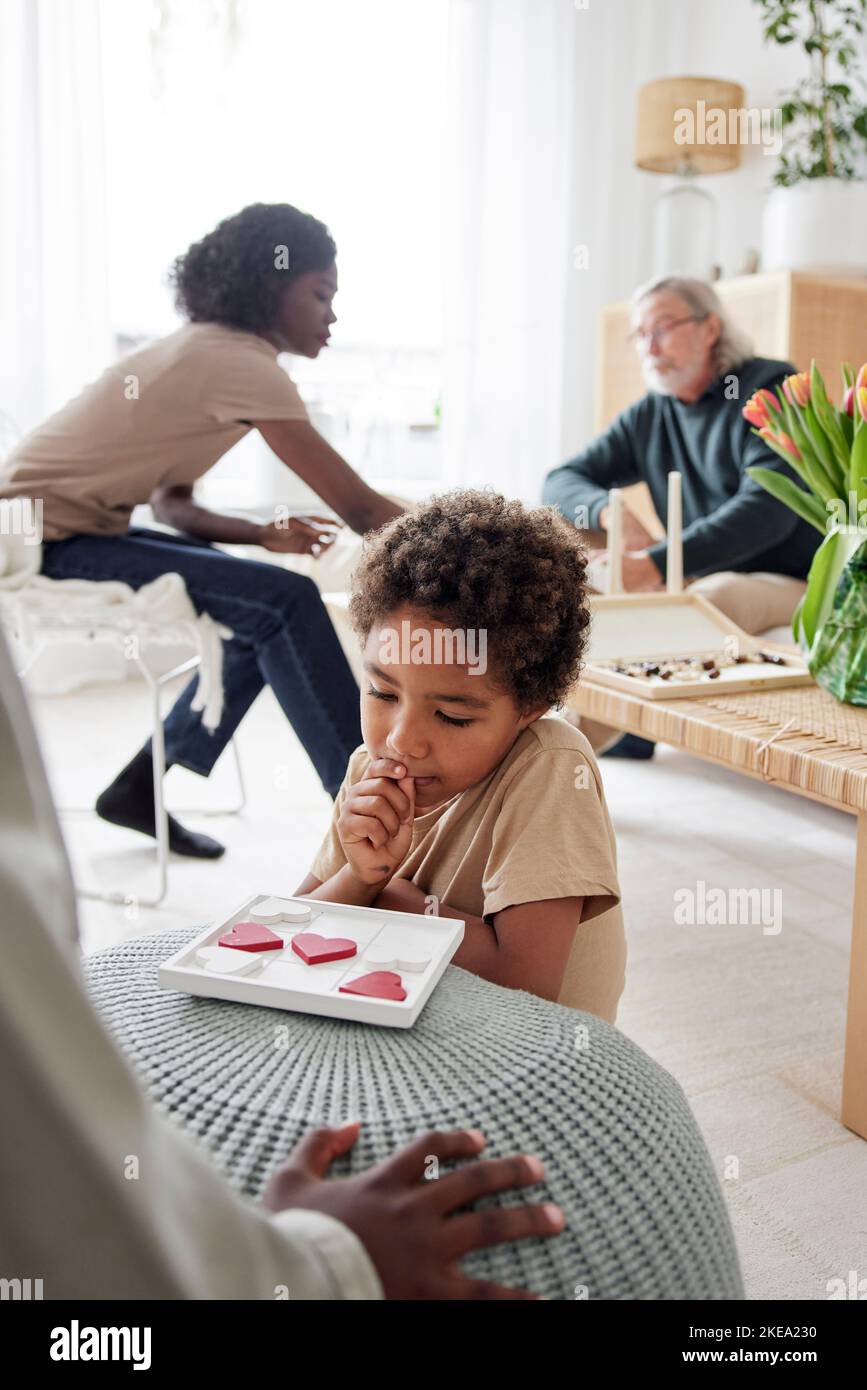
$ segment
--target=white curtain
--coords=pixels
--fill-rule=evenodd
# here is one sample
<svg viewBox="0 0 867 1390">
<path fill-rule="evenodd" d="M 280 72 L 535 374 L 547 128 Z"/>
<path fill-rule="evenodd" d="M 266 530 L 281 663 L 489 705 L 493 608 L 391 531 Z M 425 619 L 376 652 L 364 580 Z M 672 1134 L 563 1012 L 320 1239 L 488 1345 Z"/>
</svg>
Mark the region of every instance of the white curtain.
<svg viewBox="0 0 867 1390">
<path fill-rule="evenodd" d="M 571 0 L 451 0 L 445 210 L 445 360 L 443 406 L 444 473 L 446 486 L 490 484 L 526 501 L 537 501 L 541 474 L 560 453 L 566 279 L 569 273 L 570 171 L 573 132 L 572 97 L 575 9 Z"/>
<path fill-rule="evenodd" d="M 101 371 L 113 355 L 109 319 L 102 147 L 102 124 L 98 0 L 4 0 L 0 7 L 0 409 L 24 433 Z"/>
<path fill-rule="evenodd" d="M 636 169 L 634 151 L 637 89 L 646 81 L 683 72 L 718 72 L 722 76 L 737 76 L 741 65 L 724 61 L 717 44 L 702 43 L 702 29 L 720 7 L 686 4 L 682 0 L 591 0 L 585 9 L 576 9 L 573 36 L 575 51 L 575 100 L 572 115 L 575 129 L 570 210 L 571 261 L 564 312 L 567 326 L 563 384 L 563 432 L 560 457 L 546 465 L 551 468 L 576 452 L 595 435 L 594 410 L 598 371 L 596 341 L 599 312 L 606 304 L 627 299 L 652 273 L 652 205 L 669 181 Z"/>
<path fill-rule="evenodd" d="M 488 483 L 525 500 L 538 503 L 544 474 L 593 436 L 597 314 L 604 304 L 626 297 L 650 272 L 650 210 L 663 182 L 636 170 L 633 161 L 635 96 L 641 82 L 680 71 L 713 70 L 715 46 L 703 41 L 704 7 L 673 0 L 451 0 L 448 157 L 445 346 L 446 350 L 443 428 L 447 485 Z M 728 53 L 725 75 L 737 76 L 740 64 Z"/>
</svg>

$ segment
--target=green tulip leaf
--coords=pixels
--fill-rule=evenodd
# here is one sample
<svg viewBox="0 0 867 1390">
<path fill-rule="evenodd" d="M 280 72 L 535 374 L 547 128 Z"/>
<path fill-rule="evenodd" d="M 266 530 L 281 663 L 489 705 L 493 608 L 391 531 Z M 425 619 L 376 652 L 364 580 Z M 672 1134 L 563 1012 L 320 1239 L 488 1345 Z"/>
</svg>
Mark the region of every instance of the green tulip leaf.
<svg viewBox="0 0 867 1390">
<path fill-rule="evenodd" d="M 755 479 L 764 489 L 812 525 L 824 536 L 827 530 L 828 513 L 819 500 L 810 494 L 803 491 L 784 475 L 770 468 L 759 466 L 751 466 L 746 469 L 747 474 Z"/>
<path fill-rule="evenodd" d="M 865 533 L 855 528 L 842 528 L 831 531 L 815 553 L 807 578 L 807 587 L 799 614 L 802 639 L 808 650 L 813 647 L 816 637 L 832 609 L 835 590 L 841 575 L 853 554 L 858 550 L 865 540 Z"/>
</svg>

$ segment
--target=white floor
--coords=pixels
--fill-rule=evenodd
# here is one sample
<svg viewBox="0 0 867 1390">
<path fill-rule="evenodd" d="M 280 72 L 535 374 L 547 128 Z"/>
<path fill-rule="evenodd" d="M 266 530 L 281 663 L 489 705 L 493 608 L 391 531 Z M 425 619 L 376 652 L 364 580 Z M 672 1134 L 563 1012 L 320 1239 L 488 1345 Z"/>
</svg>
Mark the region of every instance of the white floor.
<svg viewBox="0 0 867 1390">
<path fill-rule="evenodd" d="M 698 1117 L 728 1198 L 751 1299 L 826 1299 L 829 1279 L 867 1278 L 867 1144 L 839 1124 L 855 830 L 854 819 L 664 748 L 651 764 L 603 760 L 607 793 L 617 833 L 631 963 L 617 1024 L 680 1080 Z M 65 814 L 63 822 L 79 882 L 123 889 L 133 900 L 126 908 L 82 902 L 81 919 L 85 951 L 98 949 L 131 934 L 205 922 L 254 891 L 293 892 L 304 875 L 327 822 L 331 803 L 268 690 L 242 725 L 240 740 L 250 801 L 242 817 L 185 818 L 229 844 L 220 862 L 172 861 L 169 896 L 158 910 L 136 909 L 134 895 L 148 893 L 154 853 L 142 837 L 102 824 L 91 814 Z M 58 802 L 88 805 L 147 733 L 147 705 L 142 687 L 129 683 L 36 702 L 36 713 Z M 781 889 L 783 930 L 774 935 L 757 926 L 675 925 L 675 893 L 702 880 L 710 887 Z M 235 793 L 230 759 L 225 757 L 208 783 L 176 769 L 167 782 L 173 805 L 229 805 Z"/>
</svg>

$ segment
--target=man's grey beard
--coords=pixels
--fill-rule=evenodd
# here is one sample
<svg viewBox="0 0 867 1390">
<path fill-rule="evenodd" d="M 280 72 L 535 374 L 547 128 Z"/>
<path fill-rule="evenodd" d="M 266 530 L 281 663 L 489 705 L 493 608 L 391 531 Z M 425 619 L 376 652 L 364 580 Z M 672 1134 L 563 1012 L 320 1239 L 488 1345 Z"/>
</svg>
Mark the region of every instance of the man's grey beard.
<svg viewBox="0 0 867 1390">
<path fill-rule="evenodd" d="M 688 382 L 689 378 L 686 372 L 670 372 L 665 375 L 658 374 L 651 365 L 642 365 L 642 373 L 645 381 L 651 390 L 659 394 L 672 395 L 682 386 Z"/>
<path fill-rule="evenodd" d="M 647 367 L 643 367 L 642 372 L 645 382 L 651 391 L 667 395 L 672 393 L 670 380 L 658 375 L 653 369 Z"/>
</svg>

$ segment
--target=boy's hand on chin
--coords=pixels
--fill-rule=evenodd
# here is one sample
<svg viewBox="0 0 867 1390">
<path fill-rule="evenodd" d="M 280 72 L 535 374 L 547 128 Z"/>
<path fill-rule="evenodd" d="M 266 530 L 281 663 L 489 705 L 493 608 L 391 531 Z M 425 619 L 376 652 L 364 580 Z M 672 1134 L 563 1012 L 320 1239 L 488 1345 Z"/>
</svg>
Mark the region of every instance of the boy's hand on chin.
<svg viewBox="0 0 867 1390">
<path fill-rule="evenodd" d="M 391 759 L 374 759 L 366 767 L 364 778 L 353 786 L 347 796 L 338 821 L 338 834 L 349 864 L 356 876 L 367 885 L 386 884 L 405 859 L 411 845 L 415 803 L 415 782 L 406 773 L 405 766 Z"/>
</svg>

